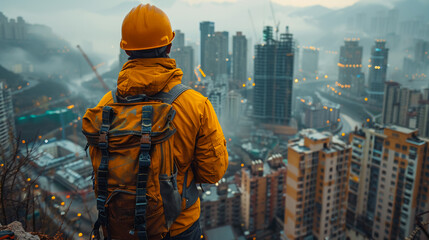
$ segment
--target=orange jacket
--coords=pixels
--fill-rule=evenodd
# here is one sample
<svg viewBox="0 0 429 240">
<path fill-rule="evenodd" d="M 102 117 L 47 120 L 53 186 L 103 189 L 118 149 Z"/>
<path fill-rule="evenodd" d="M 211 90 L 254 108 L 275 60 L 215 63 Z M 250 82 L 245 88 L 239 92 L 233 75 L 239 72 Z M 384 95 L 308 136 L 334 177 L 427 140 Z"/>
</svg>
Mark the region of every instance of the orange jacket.
<svg viewBox="0 0 429 240">
<path fill-rule="evenodd" d="M 177 130 L 175 134 L 174 149 L 174 156 L 178 169 L 177 183 L 179 191 L 181 194 L 185 173 L 189 168 L 187 181 L 188 186 L 195 177 L 197 183 L 216 183 L 223 177 L 228 165 L 228 154 L 226 148 L 226 141 L 214 110 L 209 100 L 198 92 L 193 90 L 188 90 L 178 97 L 172 105 L 176 111 L 176 115 L 173 121 Z M 176 63 L 174 59 L 166 58 L 152 58 L 150 59 L 136 59 L 126 62 L 119 74 L 117 86 L 117 93 L 123 97 L 140 94 L 153 95 L 161 91 L 167 92 L 176 85 L 180 83 L 183 73 L 180 69 L 176 68 Z M 194 205 L 183 211 L 173 224 L 170 231 L 170 236 L 175 236 L 183 232 L 191 226 L 200 216 L 200 202 L 199 199 Z M 101 100 L 98 105 L 101 106 L 114 102 L 110 91 Z"/>
</svg>

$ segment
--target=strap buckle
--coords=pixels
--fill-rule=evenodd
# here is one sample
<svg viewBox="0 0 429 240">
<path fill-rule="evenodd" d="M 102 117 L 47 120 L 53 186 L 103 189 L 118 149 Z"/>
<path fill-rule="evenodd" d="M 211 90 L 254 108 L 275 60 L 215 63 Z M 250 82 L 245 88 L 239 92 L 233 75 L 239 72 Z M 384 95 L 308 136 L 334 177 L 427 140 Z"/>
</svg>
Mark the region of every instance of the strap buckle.
<svg viewBox="0 0 429 240">
<path fill-rule="evenodd" d="M 99 137 L 99 141 L 98 145 L 100 149 L 107 149 L 108 145 L 107 142 L 108 144 L 108 137 L 107 132 L 104 132 L 100 133 Z"/>
</svg>

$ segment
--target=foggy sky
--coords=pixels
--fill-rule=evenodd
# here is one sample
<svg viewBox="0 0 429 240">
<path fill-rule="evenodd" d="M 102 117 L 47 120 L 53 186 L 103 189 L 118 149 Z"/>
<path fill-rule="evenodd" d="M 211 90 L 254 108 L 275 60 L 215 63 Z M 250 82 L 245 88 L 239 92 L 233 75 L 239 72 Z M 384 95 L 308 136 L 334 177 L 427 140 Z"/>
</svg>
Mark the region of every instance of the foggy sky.
<svg viewBox="0 0 429 240">
<path fill-rule="evenodd" d="M 237 31 L 243 31 L 246 36 L 251 39 L 252 45 L 260 41 L 263 25 L 273 25 L 273 17 L 270 9 L 269 0 L 154 0 L 150 1 L 128 0 L 79 0 L 69 1 L 47 0 L 1 0 L 0 10 L 9 18 L 15 18 L 21 15 L 27 22 L 42 24 L 51 27 L 56 34 L 69 41 L 72 45 L 81 44 L 88 48 L 92 45 L 93 51 L 100 54 L 109 59 L 116 58 L 119 52 L 120 32 L 122 20 L 129 10 L 141 2 L 155 4 L 161 8 L 169 15 L 173 29 L 179 29 L 186 34 L 186 39 L 195 43 L 199 41 L 199 22 L 205 20 L 214 21 L 216 31 L 229 31 L 231 37 Z M 289 16 L 288 14 L 302 7 L 317 5 L 336 9 L 346 7 L 358 2 L 379 2 L 385 5 L 394 0 L 387 1 L 376 0 L 273 0 L 276 18 L 280 23 L 281 32 L 288 24 L 293 34 L 303 39 L 319 34 L 320 29 L 308 23 L 305 18 L 297 16 Z M 252 27 L 249 12 L 251 13 L 255 26 Z"/>
</svg>

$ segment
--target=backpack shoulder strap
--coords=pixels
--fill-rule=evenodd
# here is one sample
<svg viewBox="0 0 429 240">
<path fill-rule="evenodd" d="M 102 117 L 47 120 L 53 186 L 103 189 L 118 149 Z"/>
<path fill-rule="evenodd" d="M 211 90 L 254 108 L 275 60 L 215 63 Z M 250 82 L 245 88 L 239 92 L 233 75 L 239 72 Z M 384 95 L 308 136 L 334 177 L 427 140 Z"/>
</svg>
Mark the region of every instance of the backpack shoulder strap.
<svg viewBox="0 0 429 240">
<path fill-rule="evenodd" d="M 153 96 L 153 97 L 161 100 L 166 103 L 171 104 L 184 92 L 191 89 L 191 88 L 182 84 L 179 84 L 175 86 L 168 92 L 160 92 Z"/>
</svg>

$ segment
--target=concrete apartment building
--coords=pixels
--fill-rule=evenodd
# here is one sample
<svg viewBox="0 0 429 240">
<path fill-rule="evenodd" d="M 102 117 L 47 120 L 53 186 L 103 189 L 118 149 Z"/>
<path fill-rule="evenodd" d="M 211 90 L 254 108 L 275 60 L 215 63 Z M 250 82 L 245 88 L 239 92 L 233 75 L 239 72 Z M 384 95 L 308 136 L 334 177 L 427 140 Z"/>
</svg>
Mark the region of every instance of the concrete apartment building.
<svg viewBox="0 0 429 240">
<path fill-rule="evenodd" d="M 419 129 L 419 136 L 425 137 L 429 137 L 429 89 L 427 88 L 422 90 L 418 89 L 409 89 L 396 82 L 389 81 L 385 83 L 382 117 L 382 124 L 391 124 L 413 129 L 415 128 Z"/>
<path fill-rule="evenodd" d="M 240 85 L 246 82 L 247 78 L 247 45 L 247 41 L 246 36 L 241 33 L 243 32 L 237 32 L 233 37 L 233 54 L 232 59 L 233 65 L 232 70 L 233 80 L 235 84 L 236 88 L 242 86 Z"/>
<path fill-rule="evenodd" d="M 418 138 L 418 131 L 393 125 L 383 127 L 377 126 L 370 128 L 364 128 L 350 134 L 349 139 L 353 148 L 350 178 L 347 215 L 347 234 L 350 239 L 403 239 L 411 234 L 415 227 L 415 215 L 428 209 L 428 199 L 429 165 L 428 152 L 429 140 Z"/>
<path fill-rule="evenodd" d="M 229 183 L 222 179 L 216 186 L 212 186 L 209 190 L 204 192 L 201 197 L 201 213 L 200 217 L 201 223 L 201 227 L 205 230 L 222 226 L 226 225 L 239 226 L 240 224 L 240 192 L 236 184 Z"/>
<path fill-rule="evenodd" d="M 245 231 L 245 235 L 249 238 L 255 237 L 258 239 L 265 239 L 266 235 L 263 231 L 268 229 L 273 222 L 277 220 L 276 217 L 283 215 L 285 203 L 283 196 L 285 192 L 286 182 L 286 175 L 287 169 L 282 156 L 279 154 L 275 154 L 266 161 L 258 160 L 253 161 L 250 168 L 242 168 L 241 175 L 241 190 L 242 194 L 241 199 L 241 211 L 242 227 Z"/>
<path fill-rule="evenodd" d="M 11 90 L 6 88 L 8 87 L 2 82 L 0 82 L 0 160 L 7 159 L 11 155 L 14 150 L 15 134 L 15 125 L 13 109 L 12 101 L 12 97 Z"/>
<path fill-rule="evenodd" d="M 345 237 L 348 181 L 349 177 L 349 168 L 351 156 L 351 147 L 336 137 L 327 132 L 320 133 L 313 129 L 308 129 L 300 132 L 299 139 L 289 141 L 288 154 L 288 164 L 284 232 L 281 238 L 290 240 L 295 239 L 344 239 Z"/>
</svg>

